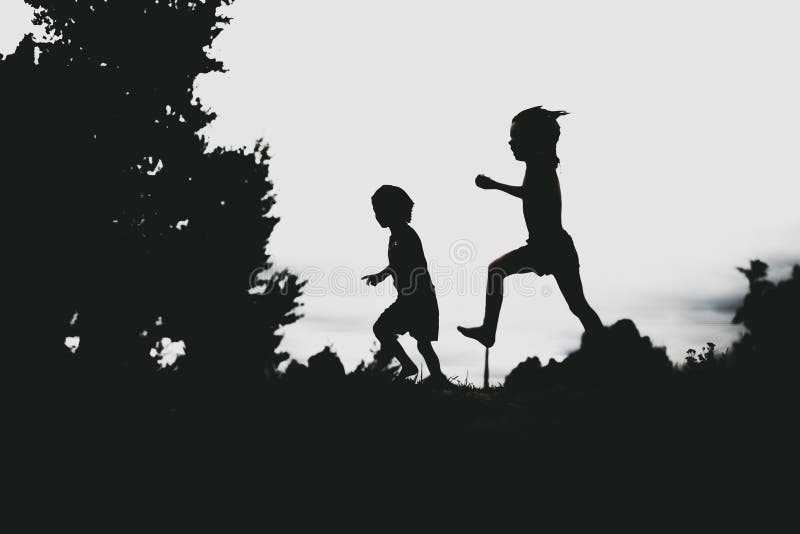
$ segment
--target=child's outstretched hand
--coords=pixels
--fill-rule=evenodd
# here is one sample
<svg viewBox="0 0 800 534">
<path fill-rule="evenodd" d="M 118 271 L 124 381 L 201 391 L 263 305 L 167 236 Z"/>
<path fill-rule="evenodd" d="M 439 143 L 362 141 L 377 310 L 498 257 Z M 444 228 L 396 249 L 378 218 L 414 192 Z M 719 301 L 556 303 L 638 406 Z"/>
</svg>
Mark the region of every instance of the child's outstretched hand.
<svg viewBox="0 0 800 534">
<path fill-rule="evenodd" d="M 495 183 L 492 179 L 484 175 L 480 174 L 475 178 L 475 183 L 479 188 L 484 189 L 492 189 Z"/>
<path fill-rule="evenodd" d="M 366 280 L 368 285 L 375 286 L 379 283 L 383 281 L 388 275 L 384 270 L 382 272 L 365 276 L 360 279 Z"/>
</svg>

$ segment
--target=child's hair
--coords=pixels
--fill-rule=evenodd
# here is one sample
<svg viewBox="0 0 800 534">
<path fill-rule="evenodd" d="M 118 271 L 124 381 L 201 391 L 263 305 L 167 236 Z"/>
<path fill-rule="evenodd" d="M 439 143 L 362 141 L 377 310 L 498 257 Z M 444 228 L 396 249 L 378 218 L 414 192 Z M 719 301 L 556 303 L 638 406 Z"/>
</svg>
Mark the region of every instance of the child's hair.
<svg viewBox="0 0 800 534">
<path fill-rule="evenodd" d="M 540 106 L 536 106 L 525 110 L 517 114 L 511 121 L 516 124 L 519 134 L 526 142 L 535 145 L 537 150 L 541 150 L 552 157 L 554 166 L 558 166 L 559 160 L 556 153 L 556 145 L 560 135 L 560 127 L 556 119 L 569 113 L 565 111 L 553 111 L 545 109 Z"/>
<path fill-rule="evenodd" d="M 387 216 L 390 220 L 395 221 L 409 223 L 411 220 L 412 209 L 414 204 L 412 200 L 404 190 L 396 186 L 390 185 L 383 185 L 372 195 L 372 201 L 374 208 Z"/>
</svg>

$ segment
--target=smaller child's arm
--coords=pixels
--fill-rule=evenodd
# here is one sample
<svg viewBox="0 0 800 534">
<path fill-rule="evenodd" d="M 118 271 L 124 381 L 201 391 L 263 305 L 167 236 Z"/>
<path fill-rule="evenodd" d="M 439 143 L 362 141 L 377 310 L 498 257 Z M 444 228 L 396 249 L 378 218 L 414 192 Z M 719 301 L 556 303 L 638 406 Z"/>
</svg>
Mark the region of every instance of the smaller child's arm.
<svg viewBox="0 0 800 534">
<path fill-rule="evenodd" d="M 366 280 L 368 285 L 375 286 L 384 280 L 392 274 L 392 270 L 390 266 L 388 266 L 377 273 L 369 275 L 364 276 L 360 279 Z"/>
<path fill-rule="evenodd" d="M 514 186 L 500 183 L 484 175 L 478 175 L 475 180 L 477 186 L 482 189 L 496 189 L 518 198 L 522 198 L 523 194 L 523 190 L 522 186 Z"/>
</svg>

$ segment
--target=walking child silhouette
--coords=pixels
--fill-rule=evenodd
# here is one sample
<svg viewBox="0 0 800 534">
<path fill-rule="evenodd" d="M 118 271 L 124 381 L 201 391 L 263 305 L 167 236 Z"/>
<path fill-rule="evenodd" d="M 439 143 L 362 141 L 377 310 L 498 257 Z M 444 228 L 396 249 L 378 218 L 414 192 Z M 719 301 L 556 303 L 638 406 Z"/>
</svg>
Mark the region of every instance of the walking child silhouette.
<svg viewBox="0 0 800 534">
<path fill-rule="evenodd" d="M 503 279 L 509 275 L 532 272 L 542 275 L 553 274 L 571 311 L 578 317 L 587 332 L 602 329 L 602 323 L 596 312 L 589 305 L 584 295 L 579 269 L 579 260 L 572 238 L 562 226 L 561 214 L 562 202 L 559 180 L 556 171 L 559 161 L 556 151 L 556 145 L 560 135 L 560 127 L 557 121 L 566 111 L 551 111 L 538 106 L 521 112 L 512 119 L 509 145 L 515 158 L 527 164 L 522 186 L 505 185 L 483 175 L 476 176 L 475 183 L 479 188 L 499 190 L 521 199 L 524 216 L 529 234 L 527 244 L 496 259 L 489 266 L 485 303 L 485 313 L 482 325 L 475 327 L 458 327 L 459 332 L 478 341 L 486 347 L 491 347 L 494 343 L 503 296 Z"/>
<path fill-rule="evenodd" d="M 388 251 L 389 265 L 378 273 L 361 277 L 374 287 L 391 275 L 397 290 L 397 299 L 380 316 L 372 328 L 381 345 L 381 349 L 396 357 L 402 366 L 398 376 L 402 379 L 416 375 L 419 371 L 397 340 L 398 336 L 407 332 L 417 340 L 417 347 L 424 358 L 430 373 L 430 382 L 436 385 L 447 385 L 448 381 L 441 370 L 439 360 L 430 342 L 438 340 L 439 320 L 438 303 L 419 236 L 409 224 L 414 203 L 403 189 L 390 185 L 383 185 L 371 196 L 376 219 L 381 227 L 391 229 Z"/>
</svg>

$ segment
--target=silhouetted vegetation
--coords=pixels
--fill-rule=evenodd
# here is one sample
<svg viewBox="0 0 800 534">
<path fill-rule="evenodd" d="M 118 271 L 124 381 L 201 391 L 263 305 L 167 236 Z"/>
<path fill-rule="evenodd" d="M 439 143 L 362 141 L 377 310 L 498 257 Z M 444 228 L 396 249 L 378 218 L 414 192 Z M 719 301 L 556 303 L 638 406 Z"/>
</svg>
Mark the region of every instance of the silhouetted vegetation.
<svg viewBox="0 0 800 534">
<path fill-rule="evenodd" d="M 223 70 L 220 62 L 208 56 L 209 46 L 227 22 L 216 10 L 229 1 L 151 0 L 132 2 L 122 0 L 69 2 L 29 0 L 37 10 L 36 22 L 45 37 L 26 36 L 13 54 L 0 61 L 0 99 L 4 106 L 4 165 L 14 186 L 10 209 L 20 234 L 17 260 L 28 295 L 19 312 L 23 337 L 37 341 L 26 362 L 39 367 L 40 378 L 58 369 L 42 390 L 62 392 L 57 397 L 104 385 L 95 397 L 138 405 L 151 403 L 160 382 L 180 383 L 193 401 L 213 404 L 252 394 L 288 355 L 279 352 L 280 328 L 297 320 L 297 300 L 303 284 L 287 271 L 273 268 L 265 248 L 278 219 L 269 214 L 275 201 L 269 176 L 268 146 L 258 141 L 248 149 L 212 149 L 198 132 L 215 118 L 192 94 L 197 75 Z M 179 377 L 164 378 L 155 359 L 143 357 L 165 337 L 185 343 L 189 357 L 179 360 Z M 74 358 L 63 344 L 66 335 L 79 337 L 79 347 Z"/>
</svg>

